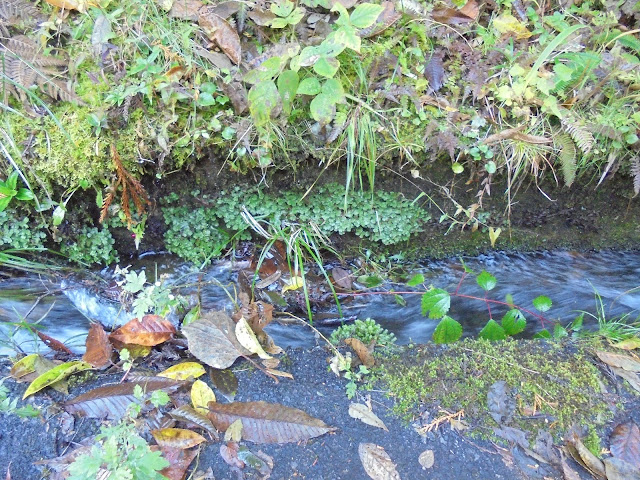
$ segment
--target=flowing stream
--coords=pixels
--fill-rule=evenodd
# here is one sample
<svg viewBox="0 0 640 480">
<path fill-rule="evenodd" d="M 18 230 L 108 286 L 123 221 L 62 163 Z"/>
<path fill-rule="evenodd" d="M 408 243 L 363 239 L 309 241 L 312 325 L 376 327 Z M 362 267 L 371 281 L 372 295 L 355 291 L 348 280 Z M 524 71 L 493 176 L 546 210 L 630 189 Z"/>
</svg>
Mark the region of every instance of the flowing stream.
<svg viewBox="0 0 640 480">
<path fill-rule="evenodd" d="M 547 295 L 553 300 L 553 307 L 546 315 L 548 319 L 567 324 L 581 311 L 595 313 L 597 304 L 594 293 L 599 293 L 608 318 L 629 313 L 629 320 L 635 321 L 640 310 L 640 291 L 626 292 L 640 286 L 640 252 L 598 252 L 582 254 L 562 251 L 526 254 L 506 254 L 498 253 L 465 259 L 466 266 L 477 272 L 484 269 L 496 276 L 498 281 L 496 288 L 489 293 L 489 298 L 503 301 L 508 293 L 512 294 L 514 304 L 530 309 L 532 299 L 539 295 Z M 0 354 L 11 354 L 16 344 L 26 352 L 47 349 L 42 343 L 35 340 L 28 330 L 14 326 L 26 316 L 29 322 L 38 322 L 43 332 L 70 345 L 73 350 L 81 352 L 91 319 L 100 321 L 106 326 L 123 323 L 133 317 L 116 302 L 108 301 L 88 282 L 70 278 L 54 279 L 30 275 L 0 280 Z M 399 305 L 393 295 L 373 294 L 354 298 L 342 304 L 344 317 L 373 318 L 396 335 L 400 344 L 429 341 L 438 321 L 423 317 L 420 312 L 420 295 L 404 295 L 405 305 Z M 180 284 L 201 282 L 200 294 L 203 310 L 222 309 L 232 312 L 232 304 L 225 290 L 216 284 L 226 285 L 232 293 L 237 274 L 230 262 L 215 264 L 202 272 L 194 273 L 181 261 L 169 255 L 148 255 L 134 262 L 131 269 L 145 269 L 149 280 L 161 275 Z M 481 301 L 457 297 L 452 299 L 449 315 L 461 322 L 466 336 L 477 334 L 488 319 L 487 306 Z M 427 284 L 455 291 L 464 270 L 458 259 L 451 260 L 425 263 L 414 271 L 425 274 Z M 280 347 L 314 346 L 320 339 L 306 325 L 274 322 L 266 329 Z M 483 293 L 472 277 L 467 277 L 458 291 L 465 295 L 482 297 Z M 527 314 L 527 328 L 522 336 L 529 337 L 542 328 L 539 321 Z M 327 336 L 336 326 L 323 325 L 319 319 L 313 324 Z M 494 318 L 499 320 L 507 308 L 495 305 L 490 308 Z M 386 284 L 379 289 L 406 291 L 407 286 Z M 96 274 L 108 280 L 114 271 L 107 269 Z M 593 327 L 598 321 L 586 314 L 585 325 Z"/>
</svg>

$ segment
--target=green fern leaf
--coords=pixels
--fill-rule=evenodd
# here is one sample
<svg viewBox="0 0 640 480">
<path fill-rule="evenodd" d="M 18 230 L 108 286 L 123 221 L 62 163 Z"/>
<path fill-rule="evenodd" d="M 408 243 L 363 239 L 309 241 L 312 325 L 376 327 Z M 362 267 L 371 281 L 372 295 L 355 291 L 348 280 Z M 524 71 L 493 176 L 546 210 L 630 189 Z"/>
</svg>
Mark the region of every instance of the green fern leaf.
<svg viewBox="0 0 640 480">
<path fill-rule="evenodd" d="M 560 133 L 554 136 L 554 142 L 559 152 L 557 157 L 562 169 L 565 185 L 571 186 L 575 179 L 576 173 L 576 156 L 577 152 L 575 143 L 569 135 L 565 133 Z"/>
</svg>

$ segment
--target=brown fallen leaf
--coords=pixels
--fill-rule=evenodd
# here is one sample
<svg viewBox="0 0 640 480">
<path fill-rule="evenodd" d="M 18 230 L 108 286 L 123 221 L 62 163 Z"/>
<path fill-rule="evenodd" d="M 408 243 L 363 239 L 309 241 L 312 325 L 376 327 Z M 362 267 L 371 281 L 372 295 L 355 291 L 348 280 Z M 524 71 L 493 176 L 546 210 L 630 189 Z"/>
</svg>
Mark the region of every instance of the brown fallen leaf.
<svg viewBox="0 0 640 480">
<path fill-rule="evenodd" d="M 334 267 L 332 271 L 332 277 L 335 285 L 343 289 L 347 290 L 351 290 L 353 285 L 353 277 L 350 271 L 339 267 Z"/>
<path fill-rule="evenodd" d="M 376 415 L 373 412 L 367 405 L 354 403 L 350 403 L 348 412 L 351 417 L 357 419 L 361 420 L 363 423 L 382 429 L 387 432 L 389 431 L 383 421 Z"/>
<path fill-rule="evenodd" d="M 210 412 L 208 416 L 218 431 L 224 431 L 235 421 L 239 419 L 243 421 L 243 439 L 258 443 L 281 443 L 296 442 L 316 437 L 336 430 L 335 428 L 327 425 L 319 419 L 310 416 L 301 410 L 283 405 L 259 401 L 257 402 L 236 402 L 227 404 L 213 403 L 208 404 Z"/>
<path fill-rule="evenodd" d="M 573 433 L 567 441 L 568 450 L 576 461 L 582 465 L 594 476 L 602 479 L 606 478 L 605 470 L 603 462 L 594 455 L 591 451 L 586 448 L 580 439 L 577 434 Z"/>
<path fill-rule="evenodd" d="M 433 450 L 424 450 L 420 455 L 418 459 L 419 462 L 423 469 L 428 469 L 432 467 L 434 465 L 435 459 Z"/>
<path fill-rule="evenodd" d="M 385 1 L 380 4 L 384 7 L 384 9 L 373 24 L 369 27 L 358 30 L 358 35 L 363 38 L 367 38 L 375 36 L 381 33 L 400 19 L 402 15 L 396 11 L 394 2 L 389 1 Z"/>
<path fill-rule="evenodd" d="M 199 13 L 198 22 L 210 40 L 216 43 L 224 53 L 228 56 L 231 61 L 237 65 L 241 64 L 241 45 L 239 36 L 236 30 L 223 18 L 217 14 L 215 6 L 211 5 L 206 5 L 200 8 Z"/>
<path fill-rule="evenodd" d="M 169 321 L 158 315 L 145 315 L 142 320 L 134 319 L 130 321 L 109 335 L 109 340 L 114 340 L 126 344 L 132 344 L 150 347 L 164 342 L 172 338 L 176 331 L 175 327 Z"/>
<path fill-rule="evenodd" d="M 82 358 L 86 362 L 90 364 L 95 368 L 100 369 L 110 364 L 113 351 L 113 347 L 110 342 L 107 334 L 100 323 L 93 323 L 89 330 L 86 341 L 86 351 Z"/>
<path fill-rule="evenodd" d="M 65 345 L 61 342 L 50 336 L 45 334 L 37 329 L 36 333 L 42 342 L 48 347 L 52 350 L 70 355 L 73 355 L 73 352 Z"/>
<path fill-rule="evenodd" d="M 621 368 L 611 367 L 614 373 L 625 380 L 629 383 L 631 387 L 640 392 L 640 378 L 637 373 L 625 370 Z"/>
<path fill-rule="evenodd" d="M 168 461 L 170 465 L 161 471 L 161 474 L 170 480 L 183 480 L 190 465 L 198 454 L 198 449 L 188 450 L 161 446 L 160 449 L 163 457 Z M 151 450 L 156 450 L 153 446 Z"/>
<path fill-rule="evenodd" d="M 566 461 L 564 454 L 562 450 L 560 450 L 560 462 L 564 477 L 564 480 L 580 480 L 580 477 L 578 473 L 570 467 Z"/>
<path fill-rule="evenodd" d="M 640 471 L 632 465 L 618 458 L 610 457 L 603 460 L 607 477 L 607 480 L 640 480 Z"/>
<path fill-rule="evenodd" d="M 638 427 L 634 422 L 630 422 L 622 423 L 615 427 L 610 437 L 610 448 L 612 455 L 634 466 L 636 469 L 640 469 L 640 431 Z"/>
<path fill-rule="evenodd" d="M 159 377 L 152 377 L 153 379 L 103 386 L 89 391 L 65 403 L 63 408 L 70 413 L 91 418 L 118 420 L 124 416 L 130 404 L 137 401 L 134 395 L 135 386 L 139 385 L 147 395 L 156 390 L 162 390 L 169 394 L 176 392 L 185 383 Z"/>
<path fill-rule="evenodd" d="M 424 69 L 424 74 L 429 83 L 429 88 L 431 92 L 436 92 L 444 85 L 445 73 L 442 56 L 435 52 L 427 62 Z"/>
<path fill-rule="evenodd" d="M 596 354 L 600 359 L 602 361 L 608 365 L 615 367 L 621 368 L 628 371 L 636 372 L 640 372 L 640 361 L 633 357 L 626 355 L 619 354 L 602 351 L 597 351 Z"/>
<path fill-rule="evenodd" d="M 252 355 L 238 341 L 235 334 L 235 324 L 228 315 L 221 311 L 206 312 L 197 320 L 183 328 L 182 332 L 188 340 L 189 351 L 197 358 L 208 365 L 217 369 L 224 369 L 231 366 L 238 357 Z"/>
<path fill-rule="evenodd" d="M 348 338 L 343 341 L 352 348 L 362 363 L 364 365 L 369 368 L 373 367 L 375 364 L 375 360 L 371 352 L 367 346 L 360 340 L 356 338 Z"/>
<path fill-rule="evenodd" d="M 204 5 L 200 0 L 175 0 L 168 14 L 169 18 L 177 18 L 197 22 L 199 14 L 198 13 L 199 9 Z"/>
<path fill-rule="evenodd" d="M 392 460 L 383 447 L 370 443 L 361 443 L 358 449 L 359 457 L 364 468 L 369 477 L 374 480 L 400 480 L 400 477 Z"/>
<path fill-rule="evenodd" d="M 214 386 L 229 402 L 233 402 L 233 401 L 238 390 L 238 380 L 232 370 L 228 369 L 210 369 L 209 376 Z"/>
<path fill-rule="evenodd" d="M 239 446 L 237 442 L 229 441 L 226 445 L 224 444 L 220 446 L 220 454 L 223 460 L 229 465 L 233 467 L 236 467 L 241 469 L 245 467 L 245 463 L 241 460 L 238 457 Z"/>
<path fill-rule="evenodd" d="M 217 441 L 219 438 L 217 431 L 206 415 L 201 413 L 188 405 L 182 405 L 182 406 L 170 412 L 170 416 L 176 420 L 187 423 L 191 423 L 205 430 Z"/>
<path fill-rule="evenodd" d="M 207 440 L 196 432 L 187 429 L 175 428 L 165 428 L 157 430 L 152 430 L 151 433 L 159 447 L 184 450 L 197 446 Z"/>
</svg>

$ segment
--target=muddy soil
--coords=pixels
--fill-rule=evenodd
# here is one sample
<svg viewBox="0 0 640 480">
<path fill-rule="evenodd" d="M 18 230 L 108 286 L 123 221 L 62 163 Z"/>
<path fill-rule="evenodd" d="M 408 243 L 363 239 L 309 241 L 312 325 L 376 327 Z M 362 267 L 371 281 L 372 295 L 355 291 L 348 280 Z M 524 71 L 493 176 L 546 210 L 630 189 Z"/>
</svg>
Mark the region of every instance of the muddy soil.
<svg viewBox="0 0 640 480">
<path fill-rule="evenodd" d="M 422 439 L 412 428 L 391 413 L 392 401 L 381 391 L 369 391 L 374 412 L 386 423 L 389 432 L 366 425 L 348 415 L 349 401 L 345 394 L 345 381 L 327 371 L 327 359 L 330 355 L 326 349 L 317 347 L 310 350 L 288 350 L 281 368 L 294 375 L 294 380 L 282 379 L 277 383 L 245 362 L 237 362 L 235 370 L 240 383 L 235 401 L 252 401 L 261 400 L 299 408 L 337 428 L 336 432 L 319 437 L 302 444 L 260 445 L 244 442 L 254 452 L 260 450 L 273 458 L 274 466 L 270 479 L 353 480 L 368 478 L 358 457 L 358 444 L 368 442 L 382 446 L 393 460 L 402 479 L 439 479 L 443 480 L 496 479 L 562 479 L 561 472 L 550 465 L 537 462 L 517 448 L 506 445 L 499 447 L 489 442 L 465 437 L 445 426 Z M 71 430 L 63 428 L 65 414 L 61 413 L 60 403 L 104 383 L 117 382 L 121 375 L 105 375 L 79 387 L 72 388 L 68 397 L 48 389 L 33 396 L 29 401 L 42 410 L 42 417 L 22 420 L 14 415 L 0 414 L 0 475 L 17 480 L 46 479 L 46 472 L 34 462 L 55 457 L 67 452 L 84 438 L 98 431 L 98 421 L 78 419 Z M 261 478 L 254 470 L 232 471 L 220 456 L 221 441 L 205 444 L 196 462 L 198 470 L 211 469 L 216 480 L 256 479 Z M 434 450 L 435 464 L 426 471 L 418 462 L 418 456 L 427 449 Z M 5 385 L 13 398 L 22 396 L 26 386 L 7 379 Z M 627 410 L 624 416 L 640 423 L 640 409 L 635 401 L 635 409 Z M 7 376 L 10 365 L 5 358 L 0 367 L 0 375 Z M 573 468 L 579 471 L 582 479 L 591 478 L 574 463 Z M 226 401 L 219 394 L 218 401 Z"/>
</svg>

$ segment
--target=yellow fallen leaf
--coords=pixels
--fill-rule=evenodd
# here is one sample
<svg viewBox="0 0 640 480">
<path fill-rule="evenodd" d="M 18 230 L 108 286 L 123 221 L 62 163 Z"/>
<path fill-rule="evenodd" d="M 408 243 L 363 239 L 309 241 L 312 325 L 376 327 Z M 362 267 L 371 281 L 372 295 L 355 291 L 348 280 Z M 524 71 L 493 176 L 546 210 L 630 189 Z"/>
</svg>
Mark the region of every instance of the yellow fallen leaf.
<svg viewBox="0 0 640 480">
<path fill-rule="evenodd" d="M 162 447 L 169 447 L 184 450 L 198 445 L 201 443 L 206 442 L 206 438 L 195 432 L 190 430 L 177 428 L 163 428 L 165 429 L 153 430 L 151 432 L 157 444 Z"/>
<path fill-rule="evenodd" d="M 194 408 L 197 412 L 207 415 L 208 411 L 208 402 L 216 402 L 215 392 L 204 382 L 200 380 L 196 380 L 193 384 L 191 390 L 191 401 Z"/>
<path fill-rule="evenodd" d="M 640 338 L 636 337 L 632 337 L 614 344 L 612 346 L 620 349 L 627 350 L 632 350 L 640 348 Z"/>
<path fill-rule="evenodd" d="M 493 248 L 503 229 L 499 228 L 495 229 L 493 227 L 489 227 L 489 235 L 492 248 Z"/>
<path fill-rule="evenodd" d="M 526 27 L 525 25 L 512 15 L 508 13 L 503 13 L 503 14 L 495 18 L 492 23 L 492 27 L 501 34 L 509 34 L 513 33 L 517 39 L 525 39 L 531 36 L 532 34 Z"/>
<path fill-rule="evenodd" d="M 241 419 L 238 419 L 231 423 L 225 432 L 224 438 L 225 442 L 233 441 L 236 442 L 240 442 L 242 438 L 242 434 L 243 426 Z"/>
<path fill-rule="evenodd" d="M 177 380 L 186 380 L 190 378 L 197 378 L 205 374 L 206 372 L 203 366 L 196 362 L 184 362 L 171 367 L 158 374 L 158 376 Z"/>
<path fill-rule="evenodd" d="M 291 277 L 288 283 L 284 285 L 283 289 L 282 290 L 282 294 L 290 290 L 295 290 L 299 289 L 303 286 L 304 282 L 301 276 L 294 276 L 292 277 Z"/>
<path fill-rule="evenodd" d="M 239 321 L 236 323 L 235 330 L 236 338 L 241 345 L 252 353 L 256 353 L 262 359 L 270 359 L 272 357 L 266 353 L 260 344 L 255 334 L 244 317 L 241 317 Z"/>
</svg>

